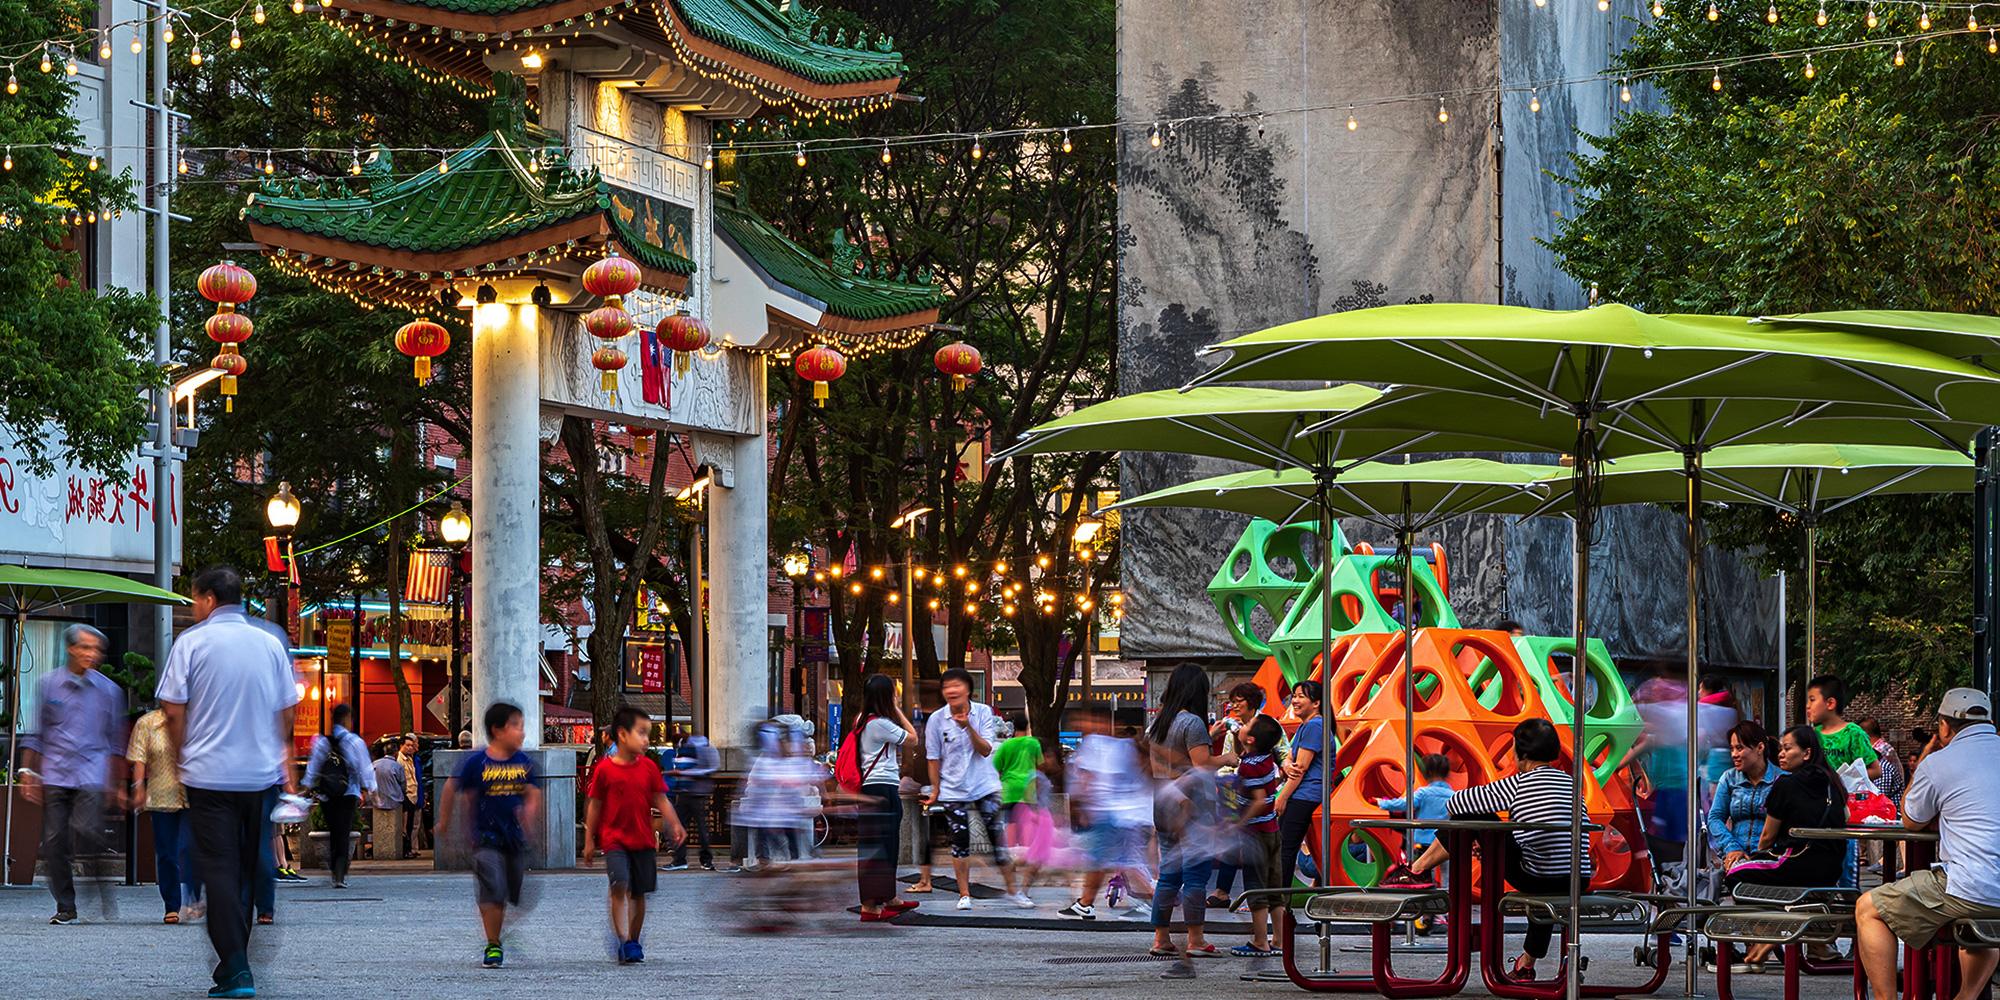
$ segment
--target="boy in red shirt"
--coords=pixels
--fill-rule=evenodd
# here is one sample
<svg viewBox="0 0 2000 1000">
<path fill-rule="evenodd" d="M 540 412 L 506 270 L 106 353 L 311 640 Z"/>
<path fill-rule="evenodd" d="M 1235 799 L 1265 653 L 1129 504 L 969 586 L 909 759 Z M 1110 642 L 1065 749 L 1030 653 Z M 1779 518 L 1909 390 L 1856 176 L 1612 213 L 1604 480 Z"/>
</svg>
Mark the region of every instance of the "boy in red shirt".
<svg viewBox="0 0 2000 1000">
<path fill-rule="evenodd" d="M 657 851 L 663 822 L 671 845 L 678 845 L 685 832 L 667 797 L 663 773 L 646 753 L 652 721 L 646 713 L 628 705 L 619 709 L 613 721 L 613 753 L 601 759 L 593 769 L 589 783 L 583 861 L 588 866 L 599 847 L 604 851 L 609 883 L 609 911 L 611 927 L 619 943 L 617 958 L 620 965 L 644 961 L 640 940 L 645 914 L 645 896 L 655 891 L 657 879 Z"/>
</svg>

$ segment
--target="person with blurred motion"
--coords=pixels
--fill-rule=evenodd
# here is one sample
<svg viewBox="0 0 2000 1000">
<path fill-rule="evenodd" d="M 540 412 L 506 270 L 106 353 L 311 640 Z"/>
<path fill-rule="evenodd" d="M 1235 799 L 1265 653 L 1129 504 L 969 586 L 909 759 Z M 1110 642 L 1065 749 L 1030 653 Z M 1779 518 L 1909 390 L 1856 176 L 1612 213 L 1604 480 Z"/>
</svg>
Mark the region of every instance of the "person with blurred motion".
<svg viewBox="0 0 2000 1000">
<path fill-rule="evenodd" d="M 1111 704 L 1097 701 L 1083 705 L 1082 738 L 1070 765 L 1067 787 L 1087 865 L 1077 899 L 1060 913 L 1080 919 L 1095 920 L 1097 895 L 1112 875 L 1122 872 L 1136 874 L 1144 859 L 1153 812 L 1153 795 L 1135 741 L 1115 734 Z M 1151 896 L 1152 889 L 1142 877 L 1134 882 L 1147 887 L 1140 895 Z"/>
<path fill-rule="evenodd" d="M 377 787 L 376 775 L 370 763 L 366 745 L 349 728 L 353 715 L 352 707 L 344 703 L 332 707 L 329 731 L 314 739 L 308 762 L 305 780 L 306 787 L 320 800 L 328 836 L 327 845 L 332 888 L 345 889 L 350 860 L 351 833 L 362 797 L 373 794 Z"/>
<path fill-rule="evenodd" d="M 1216 947 L 1206 941 L 1204 933 L 1208 878 L 1214 855 L 1214 827 L 1217 817 L 1217 797 L 1206 721 L 1201 714 L 1210 699 L 1207 671 L 1195 663 L 1183 663 L 1171 674 L 1148 735 L 1152 750 L 1152 770 L 1158 785 L 1155 820 L 1161 862 L 1160 873 L 1153 898 L 1151 918 L 1155 933 L 1151 955 L 1178 955 L 1179 960 L 1161 975 L 1165 978 L 1193 978 L 1192 957 L 1218 955 Z M 1182 947 L 1175 949 L 1169 928 L 1174 906 L 1180 904 L 1187 934 Z"/>
<path fill-rule="evenodd" d="M 443 842 L 454 826 L 453 813 L 461 814 L 471 847 L 477 906 L 486 941 L 481 966 L 500 969 L 505 963 L 501 937 L 509 907 L 521 907 L 532 831 L 538 830 L 542 804 L 541 780 L 533 759 L 520 751 L 525 738 L 524 716 L 520 707 L 497 701 L 488 707 L 482 718 L 488 741 L 483 751 L 470 755 L 447 783 L 440 806 L 434 843 Z"/>
<path fill-rule="evenodd" d="M 644 712 L 628 705 L 618 709 L 612 725 L 613 751 L 590 771 L 582 860 L 587 867 L 598 849 L 603 849 L 609 884 L 608 909 L 611 930 L 617 940 L 616 959 L 620 965 L 643 963 L 642 933 L 646 912 L 646 897 L 657 889 L 657 850 L 663 829 L 668 842 L 678 845 L 686 834 L 668 798 L 663 773 L 647 753 L 652 719 Z"/>
<path fill-rule="evenodd" d="M 897 702 L 895 682 L 885 674 L 871 674 L 863 685 L 861 714 L 857 716 L 851 763 L 861 799 L 858 823 L 857 877 L 862 922 L 880 922 L 919 905 L 899 898 L 896 876 L 901 818 L 901 748 L 917 741 L 917 732 Z"/>
<path fill-rule="evenodd" d="M 719 752 L 703 734 L 691 733 L 676 744 L 673 774 L 676 788 L 675 801 L 676 811 L 688 830 L 688 835 L 675 845 L 668 871 L 685 870 L 688 866 L 688 850 L 691 843 L 698 849 L 698 861 L 703 869 L 712 871 L 716 868 L 709 839 L 709 818 L 715 785 L 713 776 L 722 767 Z"/>
<path fill-rule="evenodd" d="M 943 672 L 939 687 L 946 706 L 928 717 L 923 741 L 933 787 L 922 805 L 941 804 L 950 830 L 952 864 L 959 894 L 957 910 L 972 909 L 969 876 L 972 814 L 977 813 L 985 827 L 995 865 L 1004 882 L 1005 898 L 1019 908 L 1033 908 L 1035 903 L 1016 887 L 1016 873 L 1005 850 L 1005 823 L 1001 807 L 1002 782 L 990 758 L 999 739 L 1000 721 L 989 706 L 972 700 L 972 676 L 960 668 Z"/>
<path fill-rule="evenodd" d="M 1903 798 L 1902 824 L 1912 830 L 1938 830 L 1938 863 L 1871 891 L 1856 902 L 1856 955 L 1864 969 L 1874 1000 L 1896 1000 L 1899 993 L 1896 946 L 1899 939 L 1914 953 L 1941 935 L 1949 943 L 1948 925 L 1957 920 L 2000 921 L 2000 767 L 2000 735 L 1996 735 L 1989 695 L 1975 688 L 1952 688 L 1943 695 L 1938 711 L 1938 728 L 1924 748 Z M 2000 950 L 1958 948 L 1959 984 L 1953 1000 L 1971 1000 L 1984 994 L 2000 962 Z"/>
<path fill-rule="evenodd" d="M 210 997 L 255 997 L 254 981 L 248 958 L 253 893 L 259 889 L 260 861 L 272 834 L 270 818 L 281 789 L 297 793 L 292 756 L 293 709 L 300 697 L 286 644 L 241 609 L 242 578 L 233 568 L 216 567 L 198 574 L 192 584 L 193 614 L 198 624 L 175 640 L 156 687 L 187 795 L 194 863 L 208 899 L 207 932 L 217 957 Z"/>
<path fill-rule="evenodd" d="M 206 912 L 201 900 L 201 885 L 195 878 L 189 854 L 192 840 L 186 829 L 186 795 L 166 729 L 165 712 L 156 707 L 135 721 L 126 755 L 131 768 L 129 793 L 131 809 L 145 812 L 152 826 L 157 883 L 165 906 L 165 923 L 173 924 L 200 918 Z"/>
<path fill-rule="evenodd" d="M 102 853 L 107 810 L 122 807 L 124 800 L 119 783 L 123 769 L 112 765 L 126 747 L 122 723 L 125 692 L 96 669 L 104 660 L 109 646 L 104 634 L 89 625 L 73 624 L 65 630 L 66 668 L 47 675 L 41 684 L 36 732 L 21 735 L 22 765 L 17 772 L 27 801 L 43 804 L 40 856 L 48 874 L 48 887 L 57 907 L 50 924 L 69 924 L 77 920 L 73 867 L 79 858 L 92 865 Z"/>
</svg>

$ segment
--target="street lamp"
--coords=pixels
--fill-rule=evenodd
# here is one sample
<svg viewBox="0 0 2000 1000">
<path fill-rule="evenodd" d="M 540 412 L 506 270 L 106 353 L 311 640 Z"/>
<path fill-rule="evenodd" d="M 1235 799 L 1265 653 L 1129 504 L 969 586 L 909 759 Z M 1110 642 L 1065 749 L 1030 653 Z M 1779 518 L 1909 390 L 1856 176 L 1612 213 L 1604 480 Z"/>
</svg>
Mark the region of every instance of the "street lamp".
<svg viewBox="0 0 2000 1000">
<path fill-rule="evenodd" d="M 458 579 L 460 555 L 471 537 L 472 524 L 461 503 L 454 498 L 450 510 L 438 521 L 439 537 L 451 551 L 448 572 L 448 589 L 450 600 L 449 641 L 450 645 L 448 713 L 450 731 L 454 735 L 463 730 L 463 687 L 460 626 L 461 620 L 461 599 Z"/>
<path fill-rule="evenodd" d="M 914 710 L 916 690 L 914 676 L 914 607 L 916 598 L 914 588 L 915 537 L 918 520 L 934 510 L 929 506 L 916 506 L 905 510 L 890 523 L 891 530 L 908 530 L 909 544 L 904 555 L 903 644 L 903 701 L 906 710 Z"/>
<path fill-rule="evenodd" d="M 782 566 L 784 574 L 796 582 L 810 571 L 811 555 L 802 551 L 794 551 L 783 557 Z"/>
<path fill-rule="evenodd" d="M 1072 534 L 1072 542 L 1082 568 L 1082 590 L 1078 600 L 1081 621 L 1082 643 L 1079 665 L 1080 681 L 1080 699 L 1086 703 L 1091 699 L 1094 662 L 1094 648 L 1093 625 L 1096 615 L 1095 605 L 1091 598 L 1092 572 L 1095 553 L 1093 543 L 1104 527 L 1104 521 L 1097 515 L 1087 510 L 1079 515 Z"/>
<path fill-rule="evenodd" d="M 688 672 L 692 689 L 689 693 L 690 713 L 697 732 L 707 733 L 707 714 L 704 702 L 708 689 L 705 667 L 705 621 L 702 582 L 704 578 L 702 532 L 706 519 L 705 507 L 701 506 L 704 493 L 714 482 L 713 468 L 705 463 L 695 467 L 693 480 L 676 494 L 676 501 L 686 503 L 691 502 L 702 510 L 690 528 L 688 544 L 688 589 L 690 610 L 690 634 L 683 637 L 683 646 L 687 653 Z M 669 714 L 671 714 L 671 683 L 669 689 Z"/>
<path fill-rule="evenodd" d="M 283 593 L 284 609 L 273 609 L 272 620 L 284 627 L 286 634 L 292 645 L 298 645 L 294 632 L 290 626 L 292 597 L 297 586 L 291 539 L 301 517 L 301 505 L 290 489 L 288 481 L 281 481 L 277 492 L 266 501 L 265 515 L 276 542 L 283 550 L 283 563 L 281 568 L 274 563 L 272 568 L 283 571 L 285 582 Z M 276 552 L 276 547 L 267 551 Z"/>
<path fill-rule="evenodd" d="M 804 649 L 801 632 L 803 623 L 802 591 L 804 579 L 811 571 L 811 554 L 801 549 L 795 549 L 784 556 L 781 563 L 782 571 L 792 584 L 791 621 L 790 633 L 792 652 L 794 710 L 803 716 L 808 712 L 806 667 L 803 661 Z M 781 682 L 773 680 L 772 703 L 781 705 Z"/>
</svg>

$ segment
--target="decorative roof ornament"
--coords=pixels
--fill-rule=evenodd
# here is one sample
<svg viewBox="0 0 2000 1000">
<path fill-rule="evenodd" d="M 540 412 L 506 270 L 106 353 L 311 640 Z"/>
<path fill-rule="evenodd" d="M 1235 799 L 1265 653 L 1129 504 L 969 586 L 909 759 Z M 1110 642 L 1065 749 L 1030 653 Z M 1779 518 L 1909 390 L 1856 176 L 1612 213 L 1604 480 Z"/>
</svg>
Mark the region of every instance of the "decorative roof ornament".
<svg viewBox="0 0 2000 1000">
<path fill-rule="evenodd" d="M 831 243 L 830 262 L 837 273 L 844 275 L 853 275 L 862 253 L 859 247 L 849 241 L 844 229 L 836 229 L 833 234 Z"/>
</svg>

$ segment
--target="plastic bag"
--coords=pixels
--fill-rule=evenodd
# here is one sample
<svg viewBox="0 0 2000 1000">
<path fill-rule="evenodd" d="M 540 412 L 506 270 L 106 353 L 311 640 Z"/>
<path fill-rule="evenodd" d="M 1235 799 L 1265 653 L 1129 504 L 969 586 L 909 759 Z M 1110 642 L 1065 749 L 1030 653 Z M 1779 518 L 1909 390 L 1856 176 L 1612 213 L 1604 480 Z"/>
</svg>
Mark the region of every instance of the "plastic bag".
<svg viewBox="0 0 2000 1000">
<path fill-rule="evenodd" d="M 1856 759 L 1844 765 L 1838 771 L 1843 787 L 1848 791 L 1847 820 L 1850 825 L 1871 825 L 1894 824 L 1899 819 L 1896 804 L 1883 794 L 1868 776 L 1865 764 Z"/>
</svg>

